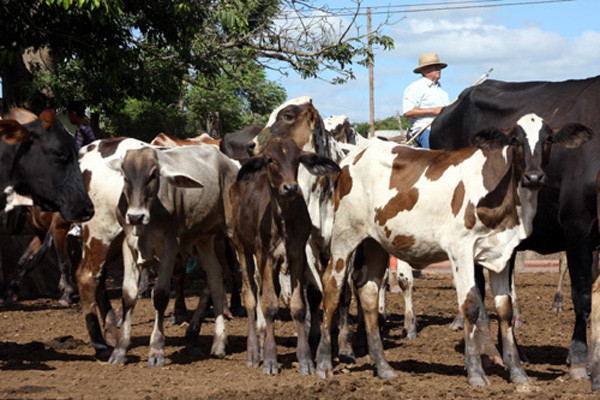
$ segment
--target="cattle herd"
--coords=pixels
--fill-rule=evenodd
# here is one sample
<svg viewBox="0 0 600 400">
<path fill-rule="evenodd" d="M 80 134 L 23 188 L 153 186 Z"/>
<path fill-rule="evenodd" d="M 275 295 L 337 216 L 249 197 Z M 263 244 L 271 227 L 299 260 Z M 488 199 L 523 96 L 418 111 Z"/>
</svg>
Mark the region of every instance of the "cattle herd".
<svg viewBox="0 0 600 400">
<path fill-rule="evenodd" d="M 464 91 L 456 102 L 444 109 L 432 126 L 431 150 L 418 149 L 379 138 L 364 139 L 351 128 L 346 117 L 322 118 L 308 96 L 288 101 L 274 111 L 265 126 L 250 126 L 216 141 L 206 135 L 183 140 L 160 134 L 150 144 L 131 138 L 100 139 L 77 151 L 74 141 L 50 110 L 37 116 L 19 108 L 0 122 L 0 201 L 4 214 L 18 206 L 26 206 L 29 220 L 38 230 L 9 285 L 0 284 L 2 301 L 15 301 L 30 257 L 53 244 L 58 254 L 63 292 L 60 304 L 69 305 L 77 289 L 89 338 L 97 357 L 111 364 L 126 364 L 131 338 L 133 310 L 148 272 L 155 273 L 152 294 L 155 316 L 149 346 L 148 365 L 165 366 L 164 320 L 172 283 L 176 286 L 175 319 L 184 320 L 187 314 L 183 294 L 187 262 L 196 259 L 207 279 L 185 335 L 186 350 L 194 354 L 205 311 L 212 302 L 215 318 L 211 355 L 223 358 L 227 351 L 226 321 L 230 314 L 224 281 L 241 271 L 241 286 L 233 288 L 231 300 L 244 305 L 248 317 L 247 364 L 269 375 L 279 373 L 274 320 L 281 302 L 289 308 L 297 333 L 296 355 L 300 374 L 327 378 L 333 375 L 333 360 L 354 361 L 348 314 L 352 293 L 356 294 L 371 362 L 380 378 L 394 378 L 396 374 L 384 356 L 380 325 L 383 297 L 390 256 L 397 257 L 406 285 L 411 285 L 412 271 L 442 260 L 450 259 L 465 342 L 465 366 L 468 382 L 477 387 L 489 383 L 481 361 L 484 354 L 507 370 L 513 384 L 526 384 L 531 381 L 522 367 L 514 329 L 518 310 L 513 273 L 516 251 L 528 249 L 543 253 L 566 251 L 576 320 L 569 352 L 570 374 L 575 379 L 591 377 L 593 390 L 600 390 L 600 283 L 593 284 L 592 266 L 599 241 L 598 218 L 600 211 L 600 121 L 597 110 L 600 100 L 600 77 L 574 81 L 510 83 L 490 80 Z M 122 308 L 113 310 L 106 287 L 107 265 L 119 259 L 123 266 Z M 76 285 L 71 284 L 66 245 L 67 231 L 73 222 L 81 227 L 81 260 L 76 272 Z M 484 302 L 485 280 L 482 270 L 487 270 L 499 321 L 498 350 L 493 342 Z M 417 336 L 414 317 L 404 318 L 409 338 Z M 405 315 L 415 315 L 409 300 Z M 588 319 L 591 325 L 591 338 L 587 338 Z"/>
</svg>

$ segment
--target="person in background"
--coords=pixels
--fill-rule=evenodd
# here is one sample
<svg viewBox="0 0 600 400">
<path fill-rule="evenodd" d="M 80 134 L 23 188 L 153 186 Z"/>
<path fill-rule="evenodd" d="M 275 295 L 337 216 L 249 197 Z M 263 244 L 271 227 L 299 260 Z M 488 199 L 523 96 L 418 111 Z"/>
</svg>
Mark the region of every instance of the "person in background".
<svg viewBox="0 0 600 400">
<path fill-rule="evenodd" d="M 403 104 L 404 116 L 409 119 L 411 126 L 408 133 L 408 139 L 410 139 L 418 133 L 421 129 L 426 128 L 414 141 L 423 148 L 430 148 L 429 143 L 430 130 L 429 125 L 442 109 L 450 103 L 448 94 L 442 88 L 439 82 L 441 75 L 441 70 L 448 65 L 440 61 L 437 53 L 425 53 L 419 59 L 419 66 L 414 69 L 414 73 L 420 73 L 422 77 L 408 86 L 404 91 Z"/>
<path fill-rule="evenodd" d="M 90 127 L 88 118 L 85 114 L 85 105 L 80 101 L 72 101 L 67 108 L 67 114 L 70 122 L 78 128 L 75 135 L 76 142 L 78 151 L 82 147 L 94 141 L 95 137 L 93 129 Z"/>
</svg>

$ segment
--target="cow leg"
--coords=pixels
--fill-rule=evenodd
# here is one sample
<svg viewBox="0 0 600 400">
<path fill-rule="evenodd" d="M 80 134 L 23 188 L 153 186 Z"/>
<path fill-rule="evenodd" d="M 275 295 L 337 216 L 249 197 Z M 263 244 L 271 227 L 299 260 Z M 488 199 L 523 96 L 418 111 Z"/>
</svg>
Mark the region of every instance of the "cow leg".
<svg viewBox="0 0 600 400">
<path fill-rule="evenodd" d="M 328 265 L 324 272 L 322 280 L 323 288 L 323 318 L 321 328 L 321 335 L 317 352 L 317 368 L 316 373 L 319 378 L 333 377 L 331 335 L 332 324 L 334 323 L 334 317 L 339 305 L 343 285 L 347 282 L 349 265 L 351 256 L 354 251 L 365 237 L 351 229 L 339 229 L 340 233 L 334 228 L 332 235 L 331 254 Z"/>
<path fill-rule="evenodd" d="M 9 284 L 6 296 L 7 303 L 13 302 L 18 300 L 18 294 L 20 290 L 22 282 L 26 274 L 34 268 L 45 254 L 48 247 L 49 247 L 51 238 L 48 235 L 42 244 L 38 236 L 34 236 L 28 245 L 27 249 L 23 253 L 18 262 L 15 273 Z"/>
<path fill-rule="evenodd" d="M 108 361 L 109 364 L 118 365 L 122 365 L 126 364 L 126 353 L 130 343 L 131 337 L 132 314 L 138 297 L 138 288 L 140 268 L 135 261 L 134 254 L 127 244 L 123 241 L 123 254 L 124 272 L 122 288 L 122 307 L 123 319 L 115 347 Z"/>
<path fill-rule="evenodd" d="M 256 330 L 257 324 L 256 317 L 258 308 L 257 301 L 257 295 L 258 289 L 255 279 L 254 281 L 255 267 L 252 256 L 246 256 L 241 248 L 237 253 L 242 271 L 242 293 L 246 310 L 248 321 L 247 354 L 247 367 L 258 367 L 260 361 L 259 348 L 259 344 Z"/>
<path fill-rule="evenodd" d="M 413 299 L 413 292 L 414 280 L 412 268 L 409 264 L 401 260 L 397 259 L 397 276 L 392 278 L 398 280 L 400 288 L 402 289 L 404 297 L 404 328 L 406 335 L 409 339 L 413 339 L 417 337 L 417 322 L 412 299 Z"/>
<path fill-rule="evenodd" d="M 378 376 L 382 378 L 393 378 L 398 377 L 392 368 L 385 359 L 378 321 L 379 317 L 379 292 L 384 281 L 384 276 L 388 267 L 389 255 L 378 243 L 372 240 L 367 240 L 363 243 L 366 265 L 359 270 L 358 262 L 355 266 L 355 271 L 353 275 L 354 283 L 358 290 L 359 295 L 364 317 L 369 353 L 372 362 L 376 367 Z"/>
<path fill-rule="evenodd" d="M 591 329 L 590 346 L 589 369 L 592 382 L 592 390 L 596 391 L 600 390 L 600 277 L 597 277 L 592 288 L 592 306 L 590 318 Z"/>
<path fill-rule="evenodd" d="M 483 304 L 475 280 L 474 266 L 470 255 L 464 255 L 459 258 L 450 256 L 451 266 L 456 286 L 459 309 L 461 310 L 464 320 L 465 361 L 468 379 L 468 383 L 474 386 L 483 386 L 490 383 L 482 367 L 480 354 L 476 334 L 476 326 Z"/>
<path fill-rule="evenodd" d="M 588 378 L 587 367 L 588 356 L 587 337 L 586 331 L 588 318 L 591 310 L 591 274 L 592 252 L 591 246 L 586 246 L 586 243 L 581 243 L 573 248 L 568 247 L 567 254 L 569 272 L 572 288 L 572 299 L 575 311 L 575 324 L 572 339 L 569 350 L 570 374 L 573 379 L 577 379 Z"/>
<path fill-rule="evenodd" d="M 499 319 L 499 329 L 501 334 L 502 342 L 503 360 L 505 365 L 509 372 L 511 381 L 518 384 L 530 381 L 520 363 L 520 358 L 514 334 L 512 308 L 513 304 L 510 297 L 511 287 L 510 283 L 511 273 L 510 268 L 504 268 L 499 274 L 492 271 L 489 272 L 490 278 L 490 282 Z"/>
<path fill-rule="evenodd" d="M 226 307 L 226 301 L 222 271 L 223 267 L 215 253 L 215 238 L 209 239 L 198 244 L 199 250 L 199 254 L 203 255 L 201 263 L 206 273 L 208 286 L 209 287 L 215 315 L 215 332 L 211 349 L 211 355 L 220 358 L 224 358 L 226 354 L 226 344 L 227 338 L 225 328 L 225 319 L 224 315 Z"/>
<path fill-rule="evenodd" d="M 350 324 L 350 307 L 352 296 L 352 290 L 349 282 L 346 282 L 342 289 L 341 299 L 337 315 L 337 321 L 339 330 L 337 344 L 338 342 L 338 357 L 339 361 L 348 364 L 352 364 L 356 363 L 356 359 L 352 344 L 352 338 L 353 336 Z"/>
<path fill-rule="evenodd" d="M 309 240 L 306 246 L 306 255 L 308 267 L 305 273 L 305 280 L 306 284 L 305 295 L 305 300 L 308 305 L 306 321 L 308 326 L 309 334 L 309 342 L 313 358 L 315 357 L 320 337 L 320 307 L 322 299 L 322 285 L 320 271 L 320 261 L 315 254 Z"/>
<path fill-rule="evenodd" d="M 102 245 L 98 245 L 92 250 L 84 248 L 84 252 L 79 266 L 76 273 L 76 277 L 79 291 L 81 308 L 85 318 L 87 328 L 91 343 L 96 352 L 96 357 L 102 359 L 107 358 L 111 355 L 112 350 L 106 342 L 103 336 L 101 327 L 98 319 L 96 307 L 99 303 L 97 297 L 100 277 L 104 274 L 102 270 L 103 269 L 104 261 L 107 251 Z M 92 258 L 89 254 L 101 254 L 101 258 Z M 104 290 L 104 296 L 106 295 Z"/>
<path fill-rule="evenodd" d="M 162 255 L 158 272 L 158 278 L 152 293 L 152 298 L 155 310 L 155 322 L 152 334 L 150 340 L 150 348 L 148 362 L 148 366 L 165 366 L 165 361 L 164 346 L 165 346 L 164 323 L 164 316 L 170 297 L 170 284 L 175 262 L 176 255 L 172 253 L 177 247 L 175 243 L 165 243 L 165 250 Z"/>
<path fill-rule="evenodd" d="M 490 361 L 495 364 L 500 366 L 504 366 L 502 359 L 494 342 L 491 334 L 490 319 L 484 304 L 485 292 L 486 283 L 482 265 L 475 264 L 475 279 L 481 302 L 479 309 L 479 315 L 476 324 L 476 339 L 479 352 L 483 359 L 487 364 Z"/>
<path fill-rule="evenodd" d="M 511 275 L 510 279 L 511 285 L 511 294 L 512 310 L 513 318 L 512 323 L 515 328 L 519 328 L 523 324 L 520 303 L 517 296 L 515 281 L 515 277 L 516 271 L 520 271 L 524 270 L 525 258 L 525 252 L 514 252 L 514 260 L 511 264 L 510 271 L 511 269 Z"/>
<path fill-rule="evenodd" d="M 556 292 L 554 297 L 552 311 L 556 313 L 562 313 L 564 310 L 563 302 L 564 298 L 564 291 L 563 287 L 564 285 L 564 281 L 568 268 L 566 253 L 562 251 L 559 263 L 559 277 Z"/>
<path fill-rule="evenodd" d="M 274 329 L 274 322 L 278 309 L 278 297 L 274 285 L 274 271 L 275 265 L 272 264 L 271 257 L 266 256 L 261 264 L 262 290 L 262 295 L 259 300 L 266 323 L 265 330 L 265 334 L 263 348 L 263 374 L 267 375 L 278 374 L 277 353 Z M 260 259 L 256 261 L 260 264 Z"/>
<path fill-rule="evenodd" d="M 72 303 L 72 299 L 75 292 L 75 288 L 71 276 L 71 264 L 68 247 L 68 239 L 67 234 L 70 225 L 65 223 L 54 227 L 52 237 L 57 257 L 58 266 L 60 273 L 60 282 L 59 286 L 62 290 L 62 294 L 59 300 L 59 304 L 66 307 L 70 306 Z"/>
<path fill-rule="evenodd" d="M 290 304 L 290 309 L 292 317 L 296 324 L 297 328 L 297 348 L 296 353 L 299 365 L 301 375 L 307 375 L 314 374 L 314 364 L 312 359 L 312 355 L 305 326 L 306 310 L 307 309 L 303 294 L 303 282 L 304 272 L 307 268 L 303 247 L 291 258 L 297 259 L 296 257 L 302 260 L 302 265 L 295 265 L 298 263 L 293 263 L 290 267 L 292 286 L 292 296 Z"/>
<path fill-rule="evenodd" d="M 173 280 L 176 289 L 174 309 L 172 317 L 172 322 L 175 324 L 180 325 L 188 320 L 188 312 L 185 301 L 185 290 L 186 266 L 182 259 L 178 257 L 174 271 Z M 198 328 L 199 333 L 200 328 Z"/>
</svg>

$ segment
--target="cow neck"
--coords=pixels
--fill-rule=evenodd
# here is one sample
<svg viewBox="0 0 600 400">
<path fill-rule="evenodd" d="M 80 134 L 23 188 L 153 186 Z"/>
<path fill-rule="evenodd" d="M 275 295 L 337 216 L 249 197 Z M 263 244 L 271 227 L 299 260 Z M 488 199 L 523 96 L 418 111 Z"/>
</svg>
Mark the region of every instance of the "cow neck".
<svg viewBox="0 0 600 400">
<path fill-rule="evenodd" d="M 515 162 L 515 148 L 508 146 L 502 149 L 490 151 L 484 151 L 485 159 L 482 172 L 484 186 L 487 190 L 487 194 L 482 197 L 477 204 L 476 212 L 480 220 L 486 227 L 498 230 L 508 229 L 516 226 L 519 222 L 517 207 L 520 206 L 520 200 L 517 193 L 517 188 L 519 181 L 519 169 Z"/>
</svg>

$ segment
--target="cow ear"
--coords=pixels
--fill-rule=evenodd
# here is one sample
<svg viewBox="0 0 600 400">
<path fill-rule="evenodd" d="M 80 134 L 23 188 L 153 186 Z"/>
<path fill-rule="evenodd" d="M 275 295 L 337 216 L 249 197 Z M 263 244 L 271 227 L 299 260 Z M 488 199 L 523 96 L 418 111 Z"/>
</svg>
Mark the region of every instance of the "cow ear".
<svg viewBox="0 0 600 400">
<path fill-rule="evenodd" d="M 266 160 L 261 157 L 255 157 L 249 159 L 243 164 L 238 173 L 237 177 L 237 181 L 241 181 L 249 178 L 250 175 L 262 169 L 265 164 Z"/>
<path fill-rule="evenodd" d="M 178 187 L 189 188 L 202 188 L 205 186 L 195 179 L 185 174 L 179 173 L 175 174 L 161 174 L 171 185 Z"/>
<path fill-rule="evenodd" d="M 13 108 L 10 110 L 10 114 L 12 118 L 13 119 L 24 125 L 25 124 L 32 122 L 38 119 L 37 115 L 25 109 L 21 108 Z"/>
<path fill-rule="evenodd" d="M 24 127 L 18 122 L 14 120 L 0 120 L 0 139 L 9 144 L 14 144 L 28 140 L 29 134 L 28 130 Z"/>
<path fill-rule="evenodd" d="M 505 133 L 499 130 L 495 129 L 485 129 L 475 134 L 471 139 L 471 144 L 481 149 L 486 150 L 493 150 L 498 149 L 511 143 L 509 136 Z"/>
<path fill-rule="evenodd" d="M 123 157 L 115 157 L 109 159 L 105 161 L 105 165 L 109 168 L 120 173 L 122 173 L 122 169 L 121 169 L 123 162 Z"/>
<path fill-rule="evenodd" d="M 577 123 L 570 123 L 559 129 L 553 131 L 553 141 L 560 143 L 564 146 L 568 148 L 575 148 L 588 141 L 593 135 L 593 131 L 589 128 L 581 124 Z"/>
<path fill-rule="evenodd" d="M 314 153 L 306 153 L 300 156 L 299 160 L 307 169 L 311 174 L 318 176 L 332 174 L 341 172 L 339 165 L 332 160 L 326 157 L 320 156 Z"/>
</svg>

